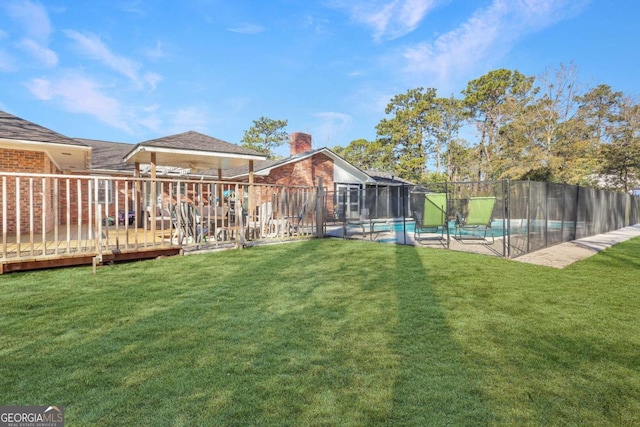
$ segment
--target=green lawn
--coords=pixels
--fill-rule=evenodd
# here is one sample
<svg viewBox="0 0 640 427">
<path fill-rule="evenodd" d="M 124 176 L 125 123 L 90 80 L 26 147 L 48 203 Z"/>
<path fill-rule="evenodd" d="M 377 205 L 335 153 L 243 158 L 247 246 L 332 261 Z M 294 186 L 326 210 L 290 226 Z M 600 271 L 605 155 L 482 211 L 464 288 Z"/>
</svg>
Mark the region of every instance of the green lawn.
<svg viewBox="0 0 640 427">
<path fill-rule="evenodd" d="M 408 425 L 601 426 L 640 425 L 640 239 L 633 239 L 560 271 L 502 259 L 440 250 L 327 239 L 110 266 L 92 276 L 90 267 L 0 275 L 0 405 L 64 405 L 67 426 L 112 425 L 210 426 L 217 425 Z"/>
</svg>

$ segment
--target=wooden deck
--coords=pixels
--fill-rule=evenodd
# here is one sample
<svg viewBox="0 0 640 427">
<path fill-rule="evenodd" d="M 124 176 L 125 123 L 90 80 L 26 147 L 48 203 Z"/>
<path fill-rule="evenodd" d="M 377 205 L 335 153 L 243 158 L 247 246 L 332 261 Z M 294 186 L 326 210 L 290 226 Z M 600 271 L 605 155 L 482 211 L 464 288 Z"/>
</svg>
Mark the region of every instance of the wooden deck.
<svg viewBox="0 0 640 427">
<path fill-rule="evenodd" d="M 74 265 L 92 264 L 97 256 L 102 263 L 108 262 L 152 258 L 163 255 L 172 255 L 180 253 L 182 248 L 171 241 L 172 229 L 151 231 L 147 229 L 120 225 L 116 226 L 103 227 L 99 236 L 87 224 L 78 226 L 60 226 L 57 230 L 35 236 L 30 235 L 11 235 L 3 236 L 2 249 L 0 253 L 0 274 L 13 271 Z"/>
<path fill-rule="evenodd" d="M 247 246 L 264 242 L 314 237 L 318 231 L 316 225 L 321 214 L 315 208 L 324 205 L 322 189 L 314 187 L 273 185 L 171 177 L 156 178 L 61 174 L 32 174 L 0 171 L 0 273 L 19 270 L 144 258 L 193 251 Z"/>
</svg>

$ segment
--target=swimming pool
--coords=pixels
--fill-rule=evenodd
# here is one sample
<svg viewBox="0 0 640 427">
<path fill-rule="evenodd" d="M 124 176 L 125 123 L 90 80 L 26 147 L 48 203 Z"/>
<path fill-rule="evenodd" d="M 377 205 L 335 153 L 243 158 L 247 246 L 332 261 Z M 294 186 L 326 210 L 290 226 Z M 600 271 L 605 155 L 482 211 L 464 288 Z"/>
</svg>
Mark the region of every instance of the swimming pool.
<svg viewBox="0 0 640 427">
<path fill-rule="evenodd" d="M 401 232 L 414 233 L 415 229 L 415 221 L 411 220 L 401 221 L 403 220 L 392 220 L 388 221 L 378 220 L 373 220 L 373 232 Z M 491 228 L 487 230 L 486 237 L 498 237 L 506 235 L 506 231 L 503 235 L 503 226 L 504 221 L 500 220 L 496 220 L 491 223 Z M 467 236 L 477 236 L 482 237 L 484 234 L 484 227 L 480 227 L 477 229 L 462 229 L 457 233 Z M 456 231 L 455 226 L 455 219 L 448 222 L 449 233 L 453 236 Z"/>
</svg>

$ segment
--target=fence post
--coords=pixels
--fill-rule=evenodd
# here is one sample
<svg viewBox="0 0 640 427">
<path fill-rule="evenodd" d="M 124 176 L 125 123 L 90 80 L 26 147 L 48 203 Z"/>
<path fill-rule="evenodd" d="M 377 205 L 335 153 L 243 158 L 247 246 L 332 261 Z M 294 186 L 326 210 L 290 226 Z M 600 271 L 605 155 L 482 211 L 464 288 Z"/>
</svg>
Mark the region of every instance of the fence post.
<svg viewBox="0 0 640 427">
<path fill-rule="evenodd" d="M 628 226 L 632 225 L 630 222 L 631 199 L 631 195 L 627 193 L 626 195 L 625 202 L 625 213 L 624 222 L 623 226 Z"/>
<path fill-rule="evenodd" d="M 530 253 L 530 248 L 531 218 L 531 180 L 528 180 L 527 183 L 528 184 L 527 189 L 528 193 L 527 202 L 527 226 L 526 231 L 527 229 L 526 248 L 526 253 Z"/>
<path fill-rule="evenodd" d="M 324 223 L 324 200 L 323 181 L 322 177 L 318 177 L 318 185 L 316 193 L 316 237 L 323 237 Z"/>
<path fill-rule="evenodd" d="M 510 217 L 509 219 L 510 211 L 509 203 L 510 201 L 510 179 L 502 180 L 503 213 L 503 256 L 510 258 Z"/>
<path fill-rule="evenodd" d="M 549 196 L 551 183 L 547 182 L 545 183 L 544 214 L 544 246 L 545 248 L 549 247 L 548 236 L 549 213 Z"/>
<path fill-rule="evenodd" d="M 580 203 L 580 186 L 576 186 L 576 204 L 575 202 L 576 207 L 574 215 L 573 228 L 573 240 L 575 240 L 578 238 L 577 233 L 578 221 L 579 217 Z"/>
</svg>

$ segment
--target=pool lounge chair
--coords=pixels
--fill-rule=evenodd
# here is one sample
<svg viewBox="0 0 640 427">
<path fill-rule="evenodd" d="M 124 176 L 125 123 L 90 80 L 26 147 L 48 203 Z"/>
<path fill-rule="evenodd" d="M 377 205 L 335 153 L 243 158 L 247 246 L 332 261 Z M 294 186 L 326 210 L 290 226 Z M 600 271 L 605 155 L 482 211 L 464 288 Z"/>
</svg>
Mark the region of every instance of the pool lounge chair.
<svg viewBox="0 0 640 427">
<path fill-rule="evenodd" d="M 383 233 L 392 232 L 392 220 L 387 218 L 373 218 L 370 216 L 368 207 L 361 209 L 359 219 L 350 224 L 358 225 L 362 230 L 363 238 L 366 238 L 367 234 L 371 240 Z"/>
<path fill-rule="evenodd" d="M 493 211 L 496 198 L 492 196 L 490 197 L 473 197 L 469 199 L 466 218 L 461 213 L 456 213 L 455 234 L 453 236 L 463 244 L 463 231 L 471 232 L 471 236 L 465 236 L 465 240 L 481 240 L 483 244 L 493 244 L 494 240 L 493 232 L 491 226 L 493 215 Z M 487 242 L 487 232 L 490 230 L 491 243 Z M 476 233 L 479 231 L 483 232 L 482 238 Z"/>
<path fill-rule="evenodd" d="M 414 239 L 420 243 L 429 239 L 429 237 L 423 237 L 423 234 L 428 233 L 432 234 L 440 232 L 438 239 L 439 243 L 444 243 L 449 249 L 450 237 L 447 221 L 447 197 L 446 193 L 427 193 L 425 196 L 424 205 L 422 213 L 414 211 L 413 215 L 415 220 Z M 446 239 L 444 237 L 446 231 Z"/>
</svg>

